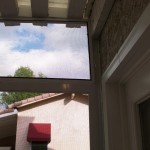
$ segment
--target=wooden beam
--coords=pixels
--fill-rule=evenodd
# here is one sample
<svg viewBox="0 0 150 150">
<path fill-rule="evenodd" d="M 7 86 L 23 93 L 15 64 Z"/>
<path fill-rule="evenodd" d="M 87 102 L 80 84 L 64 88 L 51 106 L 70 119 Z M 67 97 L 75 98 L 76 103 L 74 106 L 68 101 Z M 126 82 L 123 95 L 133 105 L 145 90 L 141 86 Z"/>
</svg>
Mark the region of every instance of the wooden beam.
<svg viewBox="0 0 150 150">
<path fill-rule="evenodd" d="M 20 24 L 20 22 L 16 21 L 6 21 L 4 22 L 5 26 L 19 26 Z"/>
<path fill-rule="evenodd" d="M 39 26 L 47 26 L 49 24 L 47 22 L 43 22 L 37 21 L 32 23 L 34 24 L 32 25 Z"/>
<path fill-rule="evenodd" d="M 81 26 L 85 26 L 86 24 L 85 23 L 81 24 L 82 23 L 77 23 L 67 22 L 66 24 L 66 28 L 81 28 Z"/>
<path fill-rule="evenodd" d="M 87 0 L 69 0 L 68 16 L 68 18 L 73 19 L 71 18 L 76 19 L 82 19 L 83 17 L 83 15 L 86 3 Z"/>
<path fill-rule="evenodd" d="M 0 0 L 0 8 L 1 16 L 4 17 L 17 17 L 18 16 L 18 12 L 19 12 L 17 0 Z"/>
<path fill-rule="evenodd" d="M 31 0 L 32 15 L 34 17 L 39 18 L 43 18 L 48 17 L 48 0 Z"/>
<path fill-rule="evenodd" d="M 90 18 L 92 26 L 92 33 L 94 38 L 98 38 L 102 30 L 104 25 L 105 25 L 105 21 L 106 22 L 112 7 L 115 1 L 116 0 L 95 0 L 92 10 L 91 16 Z"/>
</svg>

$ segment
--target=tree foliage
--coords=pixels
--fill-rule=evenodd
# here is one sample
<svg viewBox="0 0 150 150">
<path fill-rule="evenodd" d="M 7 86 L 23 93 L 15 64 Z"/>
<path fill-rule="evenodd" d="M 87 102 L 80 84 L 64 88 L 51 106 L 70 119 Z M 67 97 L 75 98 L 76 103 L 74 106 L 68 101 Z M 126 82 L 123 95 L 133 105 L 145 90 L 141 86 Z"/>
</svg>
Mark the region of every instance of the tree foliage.
<svg viewBox="0 0 150 150">
<path fill-rule="evenodd" d="M 32 97 L 39 95 L 40 95 L 40 93 L 34 92 L 3 92 L 1 96 L 2 96 L 3 101 L 4 101 L 8 104 L 10 104 L 18 101 Z"/>
<path fill-rule="evenodd" d="M 15 77 L 34 77 L 34 74 L 32 70 L 28 67 L 22 67 L 22 66 L 16 70 L 14 76 Z"/>
<path fill-rule="evenodd" d="M 39 95 L 40 95 L 40 93 L 34 92 L 3 92 L 1 95 L 3 101 L 4 101 L 9 104 L 25 99 Z M 24 67 L 23 66 L 19 67 L 16 71 L 15 70 L 14 77 L 35 77 L 34 72 L 28 67 Z M 38 77 L 42 78 L 46 77 L 43 73 L 39 73 Z"/>
</svg>

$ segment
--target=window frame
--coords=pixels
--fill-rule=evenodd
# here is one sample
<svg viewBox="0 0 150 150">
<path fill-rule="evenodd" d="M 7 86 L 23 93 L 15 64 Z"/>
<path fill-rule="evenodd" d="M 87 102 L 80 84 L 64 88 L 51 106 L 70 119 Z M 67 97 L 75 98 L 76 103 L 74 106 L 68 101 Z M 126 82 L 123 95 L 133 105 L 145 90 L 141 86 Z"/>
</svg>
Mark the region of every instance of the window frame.
<svg viewBox="0 0 150 150">
<path fill-rule="evenodd" d="M 41 146 L 42 145 L 46 146 L 46 150 L 47 150 L 47 145 L 49 144 L 45 142 L 31 142 L 30 145 L 30 150 L 33 150 L 33 146 L 36 144 L 36 146 Z"/>
<path fill-rule="evenodd" d="M 92 49 L 90 36 L 89 29 L 89 25 L 87 21 L 75 20 L 69 21 L 63 20 L 56 20 L 40 19 L 36 20 L 30 19 L 0 19 L 0 22 L 8 22 L 6 21 L 12 22 L 31 23 L 37 22 L 48 23 L 58 23 L 58 24 L 70 22 L 68 23 L 83 23 L 87 24 L 88 44 L 89 59 L 89 63 L 90 79 L 72 79 L 48 78 L 27 78 L 7 77 L 0 77 L 0 90 L 3 91 L 16 91 L 20 92 L 27 91 L 31 92 L 35 91 L 40 92 L 50 92 L 48 91 L 55 92 L 53 91 L 60 92 L 72 92 L 89 93 L 93 87 L 95 79 L 94 72 L 93 53 Z M 41 88 L 38 87 L 41 86 Z"/>
<path fill-rule="evenodd" d="M 51 23 L 52 24 L 66 24 L 67 26 L 67 23 L 74 24 L 79 24 L 83 25 L 84 24 L 87 28 L 87 38 L 88 50 L 87 48 L 88 54 L 89 64 L 88 68 L 89 66 L 89 78 L 81 79 L 83 78 L 75 78 L 69 77 L 71 78 L 63 77 L 65 78 L 61 77 L 55 77 L 57 78 L 53 77 L 52 78 L 50 77 L 44 78 L 36 77 L 32 78 L 28 77 L 10 77 L 6 75 L 7 76 L 0 76 L 0 82 L 2 77 L 3 80 L 11 80 L 13 78 L 18 79 L 16 78 L 27 79 L 37 79 L 54 80 L 58 82 L 59 80 L 60 82 L 64 80 L 77 80 L 90 81 L 92 77 L 92 68 L 94 67 L 91 67 L 90 58 L 91 57 L 90 54 L 91 53 L 89 44 L 88 23 L 87 21 L 82 21 L 84 20 L 80 21 L 76 20 L 72 21 L 68 21 L 64 20 L 66 21 L 59 20 L 61 21 L 55 20 L 49 20 L 39 19 L 41 20 L 33 19 L 24 19 L 20 18 L 22 19 L 13 19 L 15 20 L 9 19 L 0 19 L 0 23 L 2 23 L 9 22 L 11 25 L 11 22 L 13 27 L 13 23 L 17 22 L 18 23 L 28 23 L 35 24 L 33 23 L 38 24 L 38 23 L 40 24 L 36 26 L 39 26 L 45 24 Z M 14 26 L 20 26 L 15 24 L 14 24 Z M 33 81 L 31 80 L 30 80 L 31 82 Z M 11 79 L 8 79 L 9 78 Z"/>
<path fill-rule="evenodd" d="M 103 147 L 102 130 L 101 132 L 102 124 L 102 118 L 100 118 L 101 114 L 100 110 L 101 110 L 100 94 L 100 90 L 101 88 L 99 87 L 100 83 L 100 76 L 99 63 L 98 40 L 94 40 L 92 36 L 91 25 L 90 21 L 76 20 L 57 20 L 41 19 L 35 20 L 31 19 L 25 20 L 27 19 L 11 19 L 5 20 L 7 19 L 1 19 L 0 22 L 9 21 L 31 22 L 37 21 L 58 23 L 75 22 L 87 23 L 88 40 L 89 52 L 90 75 L 90 80 L 68 79 L 55 79 L 27 78 L 18 78 L 0 77 L 0 91 L 17 92 L 41 92 L 64 93 L 88 93 L 89 95 L 89 118 L 90 134 L 89 132 L 90 140 L 90 150 L 98 150 Z"/>
</svg>

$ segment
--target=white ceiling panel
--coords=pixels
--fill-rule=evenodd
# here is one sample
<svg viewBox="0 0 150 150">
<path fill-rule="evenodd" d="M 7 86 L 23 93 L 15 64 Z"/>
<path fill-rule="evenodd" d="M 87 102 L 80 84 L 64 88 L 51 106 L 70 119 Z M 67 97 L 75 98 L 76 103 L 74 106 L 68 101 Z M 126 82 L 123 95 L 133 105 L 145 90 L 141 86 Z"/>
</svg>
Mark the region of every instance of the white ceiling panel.
<svg viewBox="0 0 150 150">
<path fill-rule="evenodd" d="M 62 18 L 67 18 L 68 6 L 68 0 L 49 0 L 48 2 L 49 16 L 49 17 Z"/>
<path fill-rule="evenodd" d="M 32 15 L 31 6 L 19 6 L 19 17 L 31 17 Z"/>
<path fill-rule="evenodd" d="M 15 17 L 39 18 L 48 18 L 46 19 L 53 18 L 60 18 L 79 19 L 83 19 L 83 14 L 86 3 L 87 0 L 0 0 L 0 18 L 3 17 L 9 17 L 7 18 L 13 17 L 17 18 Z"/>
<path fill-rule="evenodd" d="M 31 0 L 18 0 L 19 13 L 19 17 L 31 17 L 32 16 L 31 5 Z"/>
<path fill-rule="evenodd" d="M 49 13 L 49 17 L 58 18 L 67 18 L 67 9 L 65 8 L 54 7 L 50 7 L 48 13 Z"/>
</svg>

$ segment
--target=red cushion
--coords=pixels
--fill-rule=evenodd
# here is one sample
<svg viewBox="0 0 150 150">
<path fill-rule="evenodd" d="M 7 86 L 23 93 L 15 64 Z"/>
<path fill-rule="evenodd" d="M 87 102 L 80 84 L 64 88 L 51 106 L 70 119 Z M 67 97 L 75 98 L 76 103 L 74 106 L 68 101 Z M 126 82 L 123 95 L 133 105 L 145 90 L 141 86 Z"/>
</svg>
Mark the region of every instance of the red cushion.
<svg viewBox="0 0 150 150">
<path fill-rule="evenodd" d="M 37 142 L 50 142 L 51 140 L 51 124 L 41 123 L 30 123 L 29 126 L 27 138 L 28 143 L 29 142 L 34 142 L 32 141 Z"/>
</svg>

